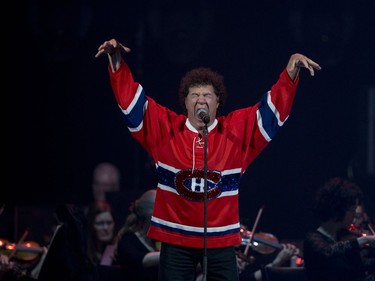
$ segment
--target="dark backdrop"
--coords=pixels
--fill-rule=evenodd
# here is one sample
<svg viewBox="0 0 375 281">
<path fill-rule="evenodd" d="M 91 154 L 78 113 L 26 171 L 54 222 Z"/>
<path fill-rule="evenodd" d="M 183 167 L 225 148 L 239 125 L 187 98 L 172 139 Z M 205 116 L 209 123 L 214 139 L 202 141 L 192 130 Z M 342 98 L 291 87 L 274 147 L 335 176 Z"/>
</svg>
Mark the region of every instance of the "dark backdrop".
<svg viewBox="0 0 375 281">
<path fill-rule="evenodd" d="M 265 206 L 258 230 L 274 233 L 281 238 L 300 238 L 313 222 L 310 210 L 314 191 L 323 181 L 332 176 L 348 177 L 358 182 L 365 191 L 368 202 L 374 202 L 375 146 L 374 130 L 375 92 L 375 24 L 374 20 L 375 2 L 371 0 L 348 1 L 212 1 L 162 1 L 34 0 L 17 2 L 11 11 L 12 18 L 3 23 L 4 35 L 3 43 L 2 124 L 4 141 L 2 146 L 5 174 L 0 200 L 10 207 L 52 205 L 62 203 L 88 203 L 91 199 L 91 179 L 93 167 L 100 161 L 111 161 L 120 167 L 123 176 L 122 189 L 126 193 L 155 187 L 156 181 L 153 163 L 141 148 L 130 136 L 123 122 L 111 91 L 107 71 L 107 57 L 94 58 L 97 48 L 103 41 L 115 37 L 133 50 L 126 57 L 137 80 L 141 81 L 148 94 L 164 105 L 180 112 L 177 101 L 177 90 L 180 76 L 194 66 L 208 66 L 224 74 L 229 96 L 223 113 L 254 103 L 277 79 L 292 53 L 300 52 L 320 63 L 323 68 L 313 79 L 304 70 L 291 116 L 280 134 L 249 168 L 242 181 L 240 193 L 240 210 L 243 224 L 252 226 L 259 208 Z M 370 216 L 375 208 L 369 203 Z"/>
</svg>

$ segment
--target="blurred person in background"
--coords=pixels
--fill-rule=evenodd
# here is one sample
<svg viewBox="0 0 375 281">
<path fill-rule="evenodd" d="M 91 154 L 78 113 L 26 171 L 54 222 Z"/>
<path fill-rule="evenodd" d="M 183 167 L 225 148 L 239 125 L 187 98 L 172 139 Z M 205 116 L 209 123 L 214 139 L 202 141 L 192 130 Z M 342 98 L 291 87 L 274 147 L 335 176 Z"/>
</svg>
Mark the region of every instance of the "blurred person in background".
<svg viewBox="0 0 375 281">
<path fill-rule="evenodd" d="M 155 201 L 156 189 L 152 189 L 143 193 L 138 199 L 131 203 L 129 210 L 129 214 L 126 219 L 125 223 L 118 233 L 117 242 L 116 256 L 124 274 L 125 280 L 130 281 L 154 281 L 158 280 L 158 271 L 160 250 L 157 242 L 147 237 L 147 232 L 149 228 Z"/>
<path fill-rule="evenodd" d="M 112 214 L 117 225 L 122 225 L 125 218 L 124 213 L 126 214 L 127 210 L 126 207 L 129 201 L 130 203 L 129 196 L 131 195 L 129 191 L 121 190 L 122 186 L 121 181 L 122 177 L 120 169 L 114 164 L 110 162 L 99 162 L 93 170 L 92 179 L 92 199 L 89 203 L 96 202 L 105 202 L 111 205 L 112 210 Z"/>
<path fill-rule="evenodd" d="M 355 217 L 357 208 L 363 203 L 363 192 L 357 184 L 349 180 L 339 177 L 335 177 L 328 180 L 317 190 L 315 200 L 315 212 L 319 222 L 317 228 L 307 233 L 305 238 L 303 247 L 305 268 L 309 281 L 353 281 L 374 280 L 373 268 L 375 267 L 375 260 L 367 259 L 362 255 L 362 251 L 368 247 L 375 248 L 375 235 L 370 235 L 362 236 L 352 232 L 350 228 Z"/>
<path fill-rule="evenodd" d="M 261 253 L 255 256 L 253 260 L 249 261 L 238 256 L 238 260 L 239 278 L 240 281 L 262 281 L 262 272 L 261 270 L 262 266 L 269 267 L 290 267 L 292 263 L 292 258 L 294 258 L 300 254 L 300 250 L 294 245 L 289 243 L 282 243 L 280 249 L 269 254 L 263 254 Z"/>
<path fill-rule="evenodd" d="M 92 189 L 93 201 L 106 201 L 106 194 L 109 192 L 116 192 L 120 191 L 121 187 L 121 175 L 120 171 L 117 166 L 109 162 L 102 162 L 97 164 L 93 172 Z"/>
<path fill-rule="evenodd" d="M 116 225 L 111 206 L 107 202 L 101 201 L 96 201 L 91 204 L 88 210 L 87 216 L 88 226 L 88 245 L 87 249 L 89 258 L 93 264 L 102 265 L 111 265 L 115 263 L 113 259 L 114 257 L 114 240 L 116 233 Z"/>
</svg>

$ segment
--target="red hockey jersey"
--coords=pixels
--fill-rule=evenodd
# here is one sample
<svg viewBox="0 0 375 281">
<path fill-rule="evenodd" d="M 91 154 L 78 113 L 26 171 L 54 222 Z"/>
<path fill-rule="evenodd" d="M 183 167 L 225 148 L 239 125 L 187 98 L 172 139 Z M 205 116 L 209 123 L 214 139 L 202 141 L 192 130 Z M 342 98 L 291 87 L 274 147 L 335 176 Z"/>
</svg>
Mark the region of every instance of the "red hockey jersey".
<svg viewBox="0 0 375 281">
<path fill-rule="evenodd" d="M 123 60 L 119 69 L 114 73 L 108 68 L 113 91 L 131 135 L 143 146 L 154 160 L 158 176 L 156 200 L 148 236 L 158 241 L 187 247 L 204 248 L 204 184 L 205 180 L 204 165 L 204 139 L 190 123 L 186 116 L 175 112 L 159 104 L 147 95 L 141 85 L 135 81 L 127 64 Z M 270 90 L 263 95 L 257 104 L 231 112 L 226 116 L 218 116 L 208 129 L 207 140 L 207 211 L 206 248 L 218 248 L 241 244 L 238 198 L 241 177 L 250 164 L 275 136 L 288 117 L 291 109 L 299 79 L 292 82 L 285 69 Z"/>
</svg>

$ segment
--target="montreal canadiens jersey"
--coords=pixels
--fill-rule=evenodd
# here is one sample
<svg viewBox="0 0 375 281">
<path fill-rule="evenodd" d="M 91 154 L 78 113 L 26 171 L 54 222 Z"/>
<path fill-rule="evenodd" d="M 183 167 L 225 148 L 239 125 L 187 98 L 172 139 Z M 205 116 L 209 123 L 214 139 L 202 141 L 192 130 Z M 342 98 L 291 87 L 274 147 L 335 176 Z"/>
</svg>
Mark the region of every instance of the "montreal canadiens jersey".
<svg viewBox="0 0 375 281">
<path fill-rule="evenodd" d="M 241 244 L 238 195 L 241 177 L 250 164 L 275 136 L 289 116 L 299 79 L 292 82 L 285 69 L 280 75 L 278 80 L 271 89 L 262 95 L 260 101 L 255 105 L 233 111 L 226 116 L 218 116 L 208 128 L 206 136 L 201 136 L 191 124 L 185 115 L 177 113 L 159 104 L 149 96 L 138 82 L 134 81 L 131 71 L 125 62 L 121 61 L 121 67 L 114 73 L 108 68 L 113 91 L 130 133 L 146 150 L 154 161 L 158 177 L 156 200 L 148 233 L 149 237 L 158 241 L 186 247 L 203 248 L 205 235 L 207 248 L 219 248 Z M 205 174 L 204 148 L 207 138 L 207 169 Z M 205 185 L 207 189 L 207 201 L 205 197 Z"/>
</svg>

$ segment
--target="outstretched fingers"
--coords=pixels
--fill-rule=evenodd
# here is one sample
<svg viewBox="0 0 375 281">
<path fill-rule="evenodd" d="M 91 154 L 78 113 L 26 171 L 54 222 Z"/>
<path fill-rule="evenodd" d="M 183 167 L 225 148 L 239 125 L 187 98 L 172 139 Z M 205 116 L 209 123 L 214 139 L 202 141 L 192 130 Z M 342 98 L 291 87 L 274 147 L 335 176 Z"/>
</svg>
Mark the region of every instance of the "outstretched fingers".
<svg viewBox="0 0 375 281">
<path fill-rule="evenodd" d="M 123 51 L 127 53 L 132 51 L 131 50 L 130 48 L 125 46 L 119 42 L 118 43 L 119 45 L 122 50 Z"/>
<path fill-rule="evenodd" d="M 301 54 L 297 53 L 296 53 L 291 56 L 287 66 L 287 71 L 290 77 L 293 81 L 295 81 L 298 75 L 301 68 L 307 68 L 309 71 L 311 76 L 314 76 L 314 70 L 320 70 L 321 68 L 319 64 L 305 56 Z"/>
<path fill-rule="evenodd" d="M 111 55 L 118 51 L 118 50 L 123 51 L 127 53 L 131 51 L 131 49 L 125 46 L 116 40 L 115 39 L 111 39 L 111 40 L 105 42 L 99 46 L 98 51 L 95 56 L 96 58 L 102 55 L 103 54 L 107 54 Z"/>
<path fill-rule="evenodd" d="M 295 66 L 299 68 L 302 67 L 304 67 L 308 69 L 310 73 L 311 76 L 314 76 L 314 69 L 319 70 L 321 70 L 321 66 L 319 64 L 312 60 L 304 56 L 301 57 L 296 59 Z"/>
</svg>

